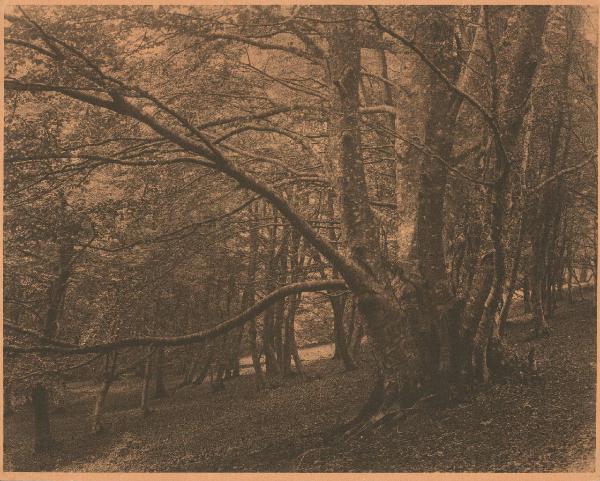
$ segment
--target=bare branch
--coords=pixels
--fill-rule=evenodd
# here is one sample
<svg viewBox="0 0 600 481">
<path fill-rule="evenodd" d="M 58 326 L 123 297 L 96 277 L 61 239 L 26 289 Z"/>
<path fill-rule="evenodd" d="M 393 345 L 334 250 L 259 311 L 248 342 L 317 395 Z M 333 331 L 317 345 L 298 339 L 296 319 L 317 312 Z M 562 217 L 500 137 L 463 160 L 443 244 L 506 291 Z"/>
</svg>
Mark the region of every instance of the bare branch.
<svg viewBox="0 0 600 481">
<path fill-rule="evenodd" d="M 4 352 L 8 354 L 27 353 L 54 353 L 66 355 L 71 355 L 93 353 L 104 353 L 124 348 L 140 346 L 175 346 L 192 344 L 207 340 L 213 339 L 243 325 L 247 322 L 282 298 L 300 292 L 316 292 L 324 290 L 333 290 L 346 288 L 346 284 L 343 280 L 337 279 L 309 281 L 290 284 L 274 291 L 252 306 L 236 316 L 213 327 L 202 331 L 186 335 L 169 337 L 145 337 L 129 338 L 107 343 L 84 346 L 69 347 L 55 346 L 39 346 L 21 347 L 8 344 L 4 344 Z"/>
</svg>

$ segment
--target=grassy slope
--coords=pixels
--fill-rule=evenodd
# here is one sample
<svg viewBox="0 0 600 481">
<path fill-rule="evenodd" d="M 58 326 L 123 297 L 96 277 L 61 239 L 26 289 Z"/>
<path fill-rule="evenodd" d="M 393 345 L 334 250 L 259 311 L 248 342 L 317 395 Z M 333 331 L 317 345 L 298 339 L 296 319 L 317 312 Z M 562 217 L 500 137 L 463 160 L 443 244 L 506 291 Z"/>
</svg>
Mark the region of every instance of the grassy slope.
<svg viewBox="0 0 600 481">
<path fill-rule="evenodd" d="M 207 385 L 185 388 L 167 399 L 152 402 L 153 414 L 144 420 L 138 411 L 139 385 L 131 380 L 114 385 L 108 400 L 107 432 L 94 436 L 87 434 L 95 387 L 88 382 L 74 387 L 76 400 L 62 413 L 53 415 L 52 426 L 60 445 L 50 455 L 39 459 L 31 456 L 31 421 L 28 412 L 17 413 L 5 420 L 5 470 L 114 471 L 558 471 L 587 468 L 585 463 L 572 464 L 575 459 L 585 458 L 588 463 L 595 441 L 596 315 L 592 305 L 580 303 L 572 307 L 563 306 L 552 323 L 552 337 L 536 343 L 541 367 L 546 377 L 546 386 L 509 384 L 494 385 L 454 407 L 417 412 L 393 430 L 335 445 L 324 446 L 317 435 L 320 431 L 352 416 L 368 394 L 372 383 L 367 369 L 344 374 L 336 361 L 324 360 L 310 364 L 309 370 L 314 379 L 308 382 L 292 379 L 266 391 L 256 393 L 251 375 L 229 382 L 225 392 L 211 393 Z M 524 354 L 527 350 L 528 326 L 518 324 L 510 327 L 508 336 Z"/>
</svg>

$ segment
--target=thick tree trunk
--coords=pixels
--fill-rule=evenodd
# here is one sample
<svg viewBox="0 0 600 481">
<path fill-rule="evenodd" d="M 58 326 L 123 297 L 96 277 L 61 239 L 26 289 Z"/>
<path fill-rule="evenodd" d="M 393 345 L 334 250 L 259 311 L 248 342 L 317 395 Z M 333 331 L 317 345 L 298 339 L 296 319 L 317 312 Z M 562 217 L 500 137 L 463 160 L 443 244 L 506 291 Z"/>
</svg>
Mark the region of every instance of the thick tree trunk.
<svg viewBox="0 0 600 481">
<path fill-rule="evenodd" d="M 11 416 L 13 413 L 13 406 L 11 392 L 9 383 L 5 381 L 4 390 L 3 402 L 4 402 L 3 412 L 5 418 Z"/>
<path fill-rule="evenodd" d="M 342 360 L 345 369 L 349 371 L 355 369 L 355 366 L 348 350 L 345 328 L 345 322 L 347 319 L 345 315 L 346 309 L 345 307 L 349 300 L 342 296 L 336 295 L 335 297 L 331 297 L 331 302 L 333 310 L 334 326 L 334 331 L 335 351 L 334 358 Z"/>
<path fill-rule="evenodd" d="M 49 401 L 48 390 L 44 385 L 38 384 L 32 388 L 31 396 L 34 418 L 34 453 L 39 454 L 48 451 L 52 446 L 54 442 L 52 437 L 50 428 Z"/>
<path fill-rule="evenodd" d="M 537 67 L 537 57 L 541 48 L 541 40 L 549 7 L 522 7 L 516 8 L 503 35 L 506 40 L 502 45 L 497 58 L 494 48 L 490 48 L 491 110 L 499 119 L 497 132 L 493 134 L 494 174 L 495 180 L 490 190 L 490 239 L 493 251 L 494 276 L 474 340 L 473 368 L 483 382 L 489 380 L 488 365 L 488 345 L 492 332 L 492 325 L 496 310 L 502 298 L 505 278 L 505 268 L 503 232 L 511 165 L 511 159 L 521 153 L 518 143 L 519 136 L 523 123 L 522 110 L 529 93 Z M 490 33 L 493 10 L 485 6 L 484 15 L 486 27 Z M 487 35 L 491 45 L 491 35 Z M 495 346 L 500 347 L 499 342 L 495 342 Z"/>
<path fill-rule="evenodd" d="M 336 148 L 336 181 L 340 195 L 340 200 L 343 236 L 354 260 L 363 270 L 365 274 L 348 280 L 357 298 L 358 309 L 364 317 L 367 331 L 373 342 L 378 377 L 381 381 L 382 396 L 372 397 L 356 423 L 375 422 L 382 417 L 384 412 L 397 404 L 408 404 L 417 397 L 419 375 L 418 356 L 412 335 L 409 331 L 407 315 L 395 298 L 389 283 L 389 275 L 382 259 L 378 241 L 378 231 L 371 211 L 360 149 L 359 110 L 360 48 L 358 44 L 359 35 L 357 25 L 356 7 L 329 7 L 332 18 L 345 20 L 331 24 L 328 37 L 330 67 L 332 83 L 336 87 L 332 95 L 331 119 Z"/>
</svg>

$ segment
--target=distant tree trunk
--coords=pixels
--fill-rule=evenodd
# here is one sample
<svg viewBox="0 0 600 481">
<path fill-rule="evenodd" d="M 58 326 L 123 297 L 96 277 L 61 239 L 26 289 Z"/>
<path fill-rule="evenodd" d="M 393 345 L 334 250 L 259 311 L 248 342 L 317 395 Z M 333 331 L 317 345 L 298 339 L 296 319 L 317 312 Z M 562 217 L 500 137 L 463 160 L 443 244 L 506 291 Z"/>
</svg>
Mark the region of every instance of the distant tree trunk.
<svg viewBox="0 0 600 481">
<path fill-rule="evenodd" d="M 265 383 L 257 345 L 257 336 L 256 319 L 252 319 L 250 323 L 248 336 L 251 353 L 252 360 L 255 376 L 256 388 L 259 390 L 264 387 Z"/>
<path fill-rule="evenodd" d="M 106 354 L 103 375 L 103 380 L 97 395 L 92 418 L 92 422 L 91 433 L 98 433 L 102 431 L 101 419 L 108 393 L 113 381 L 117 364 L 117 360 L 118 352 L 116 351 L 112 353 Z"/>
<path fill-rule="evenodd" d="M 522 284 L 523 295 L 524 313 L 528 314 L 532 312 L 531 299 L 531 288 L 528 274 L 524 274 Z"/>
<path fill-rule="evenodd" d="M 216 354 L 217 378 L 217 382 L 213 385 L 213 389 L 218 390 L 223 390 L 225 386 L 223 380 L 231 378 L 232 359 L 236 350 L 236 346 L 239 345 L 239 333 L 240 329 L 236 329 L 231 331 L 223 336 L 222 347 Z M 223 314 L 224 318 L 230 318 L 233 314 L 233 306 L 237 304 L 235 275 L 230 274 L 228 280 L 228 285 L 225 298 L 225 304 Z"/>
<path fill-rule="evenodd" d="M 185 369 L 185 373 L 182 381 L 178 384 L 177 388 L 179 388 L 190 385 L 192 382 L 197 369 L 200 362 L 200 357 L 196 347 L 192 352 L 192 355 L 188 359 L 189 364 L 187 369 Z"/>
<path fill-rule="evenodd" d="M 279 368 L 280 374 L 284 371 L 283 362 L 283 355 L 285 339 L 286 305 L 288 301 L 284 298 L 279 301 L 275 304 L 274 315 L 274 338 L 275 352 Z M 277 277 L 277 286 L 285 285 L 288 277 L 289 238 L 290 229 L 286 223 L 283 228 L 283 232 L 280 246 L 277 255 L 276 267 Z"/>
<path fill-rule="evenodd" d="M 232 338 L 232 343 L 228 366 L 228 371 L 229 377 L 238 377 L 240 374 L 240 360 L 241 346 L 244 330 L 241 328 L 234 331 Z"/>
<path fill-rule="evenodd" d="M 521 256 L 525 231 L 524 221 L 525 220 L 522 214 L 519 225 L 517 237 L 513 251 L 511 270 L 507 288 L 503 300 L 500 312 L 497 314 L 495 323 L 493 337 L 498 338 L 504 334 L 506 322 L 508 318 L 517 286 L 517 279 L 521 264 Z"/>
<path fill-rule="evenodd" d="M 34 451 L 36 454 L 46 452 L 53 444 L 53 439 L 51 433 L 50 427 L 49 406 L 48 391 L 46 387 L 40 384 L 36 384 L 32 390 L 32 401 L 34 416 Z"/>
<path fill-rule="evenodd" d="M 222 338 L 215 341 L 221 344 L 220 345 L 215 353 L 216 357 L 213 374 L 211 377 L 211 387 L 214 392 L 223 391 L 225 388 L 224 379 L 228 356 L 230 333 L 225 333 Z"/>
<path fill-rule="evenodd" d="M 250 305 L 254 304 L 256 295 L 256 277 L 258 249 L 258 231 L 257 222 L 258 206 L 251 205 L 248 210 L 248 214 L 249 220 L 248 224 L 249 236 L 249 260 L 246 275 L 246 285 L 242 297 L 242 309 L 246 309 Z M 257 344 L 257 334 L 256 317 L 250 320 L 248 331 L 248 341 L 250 349 L 255 376 L 255 382 L 257 391 L 264 387 L 264 380 Z"/>
<path fill-rule="evenodd" d="M 159 399 L 167 397 L 168 394 L 165 386 L 163 369 L 164 363 L 164 347 L 158 347 L 156 355 L 155 382 L 155 389 L 154 398 Z"/>
<path fill-rule="evenodd" d="M 545 315 L 543 303 L 543 279 L 541 273 L 541 264 L 544 259 L 538 259 L 535 253 L 532 257 L 532 264 L 529 277 L 531 288 L 531 301 L 534 320 L 534 332 L 536 337 L 540 337 L 545 335 L 549 332 L 549 327 Z"/>
<path fill-rule="evenodd" d="M 195 385 L 201 385 L 206 378 L 208 374 L 214 359 L 215 348 L 214 344 L 210 344 L 212 345 L 208 348 L 208 351 L 202 367 L 197 375 L 192 379 L 191 383 Z"/>
<path fill-rule="evenodd" d="M 265 310 L 263 317 L 263 351 L 265 355 L 265 364 L 267 377 L 280 377 L 280 371 L 275 350 L 275 306 L 271 306 Z M 276 250 L 277 240 L 277 223 L 275 219 L 275 212 L 273 208 L 274 221 L 270 234 L 271 237 L 267 254 L 267 269 L 265 287 L 266 292 L 272 291 L 276 286 L 278 259 Z"/>
<path fill-rule="evenodd" d="M 298 353 L 295 336 L 295 317 L 297 309 L 301 299 L 301 292 L 291 298 L 286 323 L 284 355 L 284 361 L 283 372 L 284 376 L 291 374 L 291 360 L 293 357 L 296 368 L 296 370 L 300 376 L 303 376 L 303 368 L 301 360 Z"/>
<path fill-rule="evenodd" d="M 150 414 L 149 405 L 149 393 L 150 385 L 152 374 L 152 355 L 148 355 L 145 361 L 144 368 L 144 373 L 141 394 L 141 399 L 140 408 L 144 417 Z M 148 350 L 154 349 L 153 347 L 149 347 Z"/>
<path fill-rule="evenodd" d="M 574 302 L 572 292 L 573 288 L 572 287 L 572 280 L 573 276 L 571 264 L 569 259 L 567 266 L 567 289 L 568 289 L 567 293 L 567 297 L 569 305 L 572 305 Z"/>
<path fill-rule="evenodd" d="M 292 352 L 292 356 L 294 360 L 294 364 L 297 372 L 300 377 L 303 378 L 306 376 L 304 370 L 302 361 L 299 352 L 296 341 L 294 336 L 292 341 L 291 352 Z"/>
</svg>

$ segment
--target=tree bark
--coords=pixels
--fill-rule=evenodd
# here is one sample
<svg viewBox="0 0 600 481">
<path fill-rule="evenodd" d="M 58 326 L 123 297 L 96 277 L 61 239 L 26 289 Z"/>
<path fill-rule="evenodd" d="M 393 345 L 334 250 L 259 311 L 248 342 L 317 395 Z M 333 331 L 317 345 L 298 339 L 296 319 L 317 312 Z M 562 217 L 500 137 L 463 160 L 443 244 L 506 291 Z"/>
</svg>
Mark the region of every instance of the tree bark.
<svg viewBox="0 0 600 481">
<path fill-rule="evenodd" d="M 97 395 L 92 418 L 92 422 L 91 433 L 100 433 L 103 428 L 101 422 L 102 415 L 108 393 L 114 379 L 117 362 L 118 350 L 112 353 L 106 354 L 103 375 L 103 380 Z"/>
<path fill-rule="evenodd" d="M 141 399 L 140 408 L 143 416 L 147 416 L 150 414 L 149 403 L 149 392 L 151 379 L 152 369 L 152 355 L 148 355 L 145 361 L 144 368 L 144 373 L 141 392 Z M 149 347 L 146 349 L 150 350 L 154 349 L 153 347 Z"/>
<path fill-rule="evenodd" d="M 258 249 L 258 239 L 257 220 L 258 206 L 251 205 L 248 212 L 249 222 L 248 221 L 249 237 L 249 260 L 246 275 L 246 286 L 242 298 L 242 308 L 246 309 L 255 302 L 256 292 L 256 277 Z M 249 323 L 248 336 L 248 341 L 251 353 L 252 361 L 255 374 L 255 380 L 257 391 L 264 387 L 264 380 L 257 344 L 257 334 L 256 319 L 252 318 Z"/>
<path fill-rule="evenodd" d="M 332 18 L 340 21 L 331 24 L 328 34 L 329 60 L 332 83 L 336 87 L 332 93 L 331 119 L 336 145 L 336 182 L 340 200 L 343 237 L 355 263 L 362 267 L 364 274 L 349 283 L 357 297 L 358 309 L 364 317 L 367 331 L 373 342 L 381 395 L 372 396 L 356 420 L 357 425 L 376 422 L 383 417 L 386 410 L 394 408 L 396 403 L 407 404 L 414 400 L 417 395 L 420 369 L 415 342 L 409 330 L 407 315 L 395 298 L 390 283 L 389 275 L 379 249 L 378 232 L 370 206 L 365 175 L 360 153 L 359 107 L 360 51 L 356 7 L 336 7 L 328 7 Z"/>
<path fill-rule="evenodd" d="M 334 331 L 334 336 L 335 348 L 334 359 L 341 359 L 346 370 L 349 371 L 355 369 L 354 363 L 350 355 L 348 350 L 345 326 L 345 322 L 347 319 L 345 315 L 346 311 L 345 307 L 348 302 L 347 296 L 334 295 L 330 300 L 333 309 Z"/>
<path fill-rule="evenodd" d="M 164 374 L 163 370 L 164 362 L 164 348 L 160 346 L 157 350 L 156 356 L 155 379 L 155 389 L 154 398 L 161 399 L 167 397 L 168 395 L 164 381 Z"/>
<path fill-rule="evenodd" d="M 49 407 L 48 390 L 44 385 L 38 384 L 33 387 L 31 395 L 34 415 L 34 451 L 36 454 L 43 453 L 49 450 L 54 442 L 51 434 L 50 425 Z"/>
</svg>

